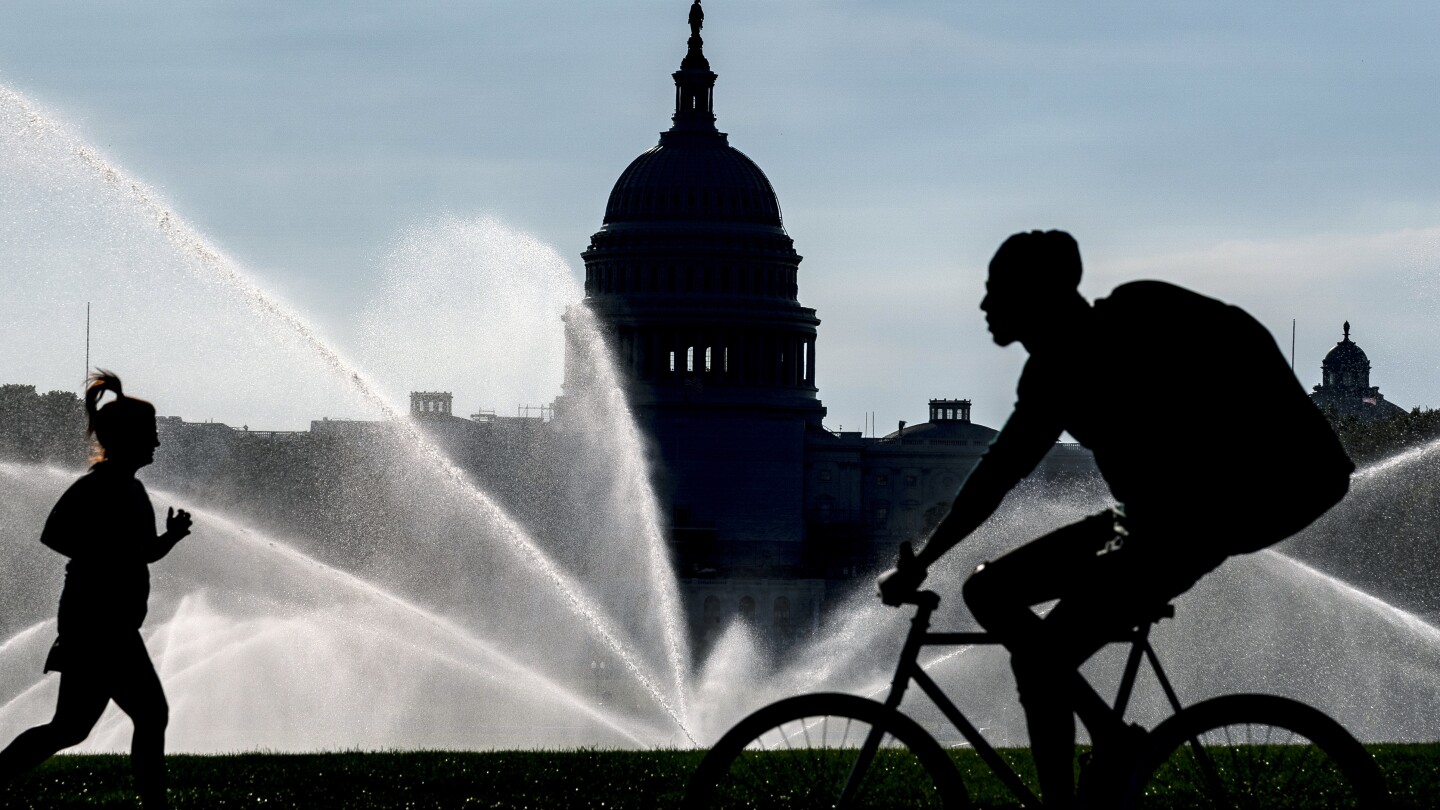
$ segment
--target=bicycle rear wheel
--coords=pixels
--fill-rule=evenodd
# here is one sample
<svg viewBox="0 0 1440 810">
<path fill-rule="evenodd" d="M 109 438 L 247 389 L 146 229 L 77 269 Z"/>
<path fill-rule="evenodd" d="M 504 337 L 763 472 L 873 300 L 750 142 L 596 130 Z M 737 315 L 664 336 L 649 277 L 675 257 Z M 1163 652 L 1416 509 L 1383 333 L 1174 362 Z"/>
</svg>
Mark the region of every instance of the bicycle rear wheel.
<svg viewBox="0 0 1440 810">
<path fill-rule="evenodd" d="M 1126 805 L 1131 808 L 1352 808 L 1375 810 L 1388 807 L 1389 801 L 1380 771 L 1365 748 L 1339 724 L 1319 710 L 1290 699 L 1265 695 L 1232 695 L 1212 699 L 1187 708 L 1159 725 L 1151 734 L 1129 790 Z"/>
<path fill-rule="evenodd" d="M 872 762 L 854 776 L 853 794 L 843 808 L 941 808 L 955 810 L 969 806 L 965 788 L 954 765 L 939 744 L 914 721 L 878 703 L 848 694 L 821 693 L 785 699 L 756 711 L 727 732 L 706 755 L 688 785 L 685 806 L 691 810 L 745 808 L 837 808 L 868 735 L 874 730 L 882 736 Z"/>
</svg>

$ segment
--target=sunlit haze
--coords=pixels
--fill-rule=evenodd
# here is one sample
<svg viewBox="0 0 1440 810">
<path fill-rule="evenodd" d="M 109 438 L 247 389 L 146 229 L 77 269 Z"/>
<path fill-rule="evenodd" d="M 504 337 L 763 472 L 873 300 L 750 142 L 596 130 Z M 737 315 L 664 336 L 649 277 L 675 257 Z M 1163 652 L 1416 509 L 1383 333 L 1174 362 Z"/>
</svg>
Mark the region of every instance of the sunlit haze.
<svg viewBox="0 0 1440 810">
<path fill-rule="evenodd" d="M 1165 278 L 1246 307 L 1271 329 L 1288 355 L 1294 318 L 1296 371 L 1306 387 L 1318 382 L 1320 361 L 1348 319 L 1386 398 L 1404 407 L 1440 405 L 1440 163 L 1440 122 L 1425 92 L 1440 84 L 1440 8 L 1427 4 L 788 2 L 706 2 L 705 48 L 715 72 L 718 127 L 771 178 L 800 254 L 800 300 L 820 315 L 817 377 L 829 427 L 858 431 L 871 411 L 881 432 L 924 419 L 928 397 L 971 397 L 976 421 L 998 427 L 1008 411 L 1023 350 L 992 346 L 977 308 L 986 260 L 1013 230 L 1060 227 L 1077 235 L 1088 267 L 1081 291 L 1094 297 L 1133 277 Z M 668 126 L 688 2 L 114 4 L 13 2 L 0 7 L 0 83 L 25 96 L 137 181 L 362 364 L 381 366 L 393 388 L 454 391 L 457 413 L 543 404 L 559 393 L 558 322 L 463 321 L 484 293 L 458 273 L 480 222 L 533 247 L 534 267 L 565 267 L 574 279 L 615 177 Z M 85 284 L 42 284 L 64 264 L 102 268 L 150 248 L 106 245 L 102 220 L 61 183 L 11 160 L 0 177 L 0 270 L 11 289 L 48 291 L 25 304 L 46 326 L 49 351 L 0 354 L 0 381 L 77 390 L 84 362 Z M 304 428 L 312 418 L 370 415 L 337 392 L 247 389 L 177 379 L 156 352 L 130 353 L 116 333 L 121 301 L 94 300 L 92 356 L 140 382 L 167 380 L 161 412 L 263 428 Z M 403 285 L 434 257 L 456 293 L 426 304 Z M 531 340 L 537 373 L 499 380 L 486 359 Z M 1196 369 L 1196 386 L 1224 406 L 1225 384 Z M 396 370 L 402 347 L 373 344 L 377 336 L 408 342 L 418 360 Z M 548 294 L 580 287 L 550 275 L 535 280 Z M 447 235 L 446 245 L 416 247 L 425 233 Z"/>
</svg>

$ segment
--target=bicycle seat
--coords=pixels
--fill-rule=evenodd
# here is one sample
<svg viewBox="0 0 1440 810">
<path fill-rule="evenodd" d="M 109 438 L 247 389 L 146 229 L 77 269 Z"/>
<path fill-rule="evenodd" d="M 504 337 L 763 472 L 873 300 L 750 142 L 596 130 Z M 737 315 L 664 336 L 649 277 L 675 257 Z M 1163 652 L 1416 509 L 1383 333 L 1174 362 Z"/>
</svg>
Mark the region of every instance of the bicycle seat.
<svg viewBox="0 0 1440 810">
<path fill-rule="evenodd" d="M 941 599 L 937 593 L 930 591 L 918 591 L 903 600 L 902 604 L 908 604 L 915 605 L 923 609 L 931 611 L 937 609 Z"/>
</svg>

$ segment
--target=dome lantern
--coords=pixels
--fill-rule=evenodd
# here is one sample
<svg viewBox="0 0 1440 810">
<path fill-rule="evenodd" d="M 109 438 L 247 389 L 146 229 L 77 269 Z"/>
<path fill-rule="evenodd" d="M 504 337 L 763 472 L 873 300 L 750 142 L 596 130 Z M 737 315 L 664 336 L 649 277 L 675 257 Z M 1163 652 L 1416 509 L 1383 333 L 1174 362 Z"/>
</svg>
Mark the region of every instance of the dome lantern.
<svg viewBox="0 0 1440 810">
<path fill-rule="evenodd" d="M 686 132 L 717 133 L 713 105 L 713 89 L 717 75 L 710 70 L 709 64 L 703 53 L 703 41 L 699 33 L 703 23 L 704 15 L 699 0 L 694 0 L 689 13 L 691 35 L 687 42 L 687 52 L 678 71 L 672 74 L 676 85 L 676 105 L 671 132 Z"/>
<path fill-rule="evenodd" d="M 1343 338 L 1326 355 L 1322 363 L 1322 384 L 1327 387 L 1342 391 L 1364 392 L 1369 388 L 1369 376 L 1371 365 L 1365 352 L 1354 342 L 1350 339 L 1350 325 L 1347 320 L 1343 325 Z"/>
</svg>

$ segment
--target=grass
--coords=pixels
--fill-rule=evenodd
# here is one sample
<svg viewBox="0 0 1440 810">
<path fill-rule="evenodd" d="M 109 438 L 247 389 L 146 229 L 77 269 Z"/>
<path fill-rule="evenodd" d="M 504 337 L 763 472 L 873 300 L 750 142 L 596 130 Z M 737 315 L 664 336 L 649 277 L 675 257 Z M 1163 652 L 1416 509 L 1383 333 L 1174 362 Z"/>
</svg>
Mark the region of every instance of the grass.
<svg viewBox="0 0 1440 810">
<path fill-rule="evenodd" d="M 418 810 L 432 808 L 591 808 L 607 810 L 674 808 L 703 752 L 683 751 L 628 752 L 583 750 L 559 752 L 413 752 L 312 754 L 248 754 L 168 757 L 173 808 L 269 808 Z M 128 759 L 123 756 L 60 756 L 0 789 L 0 808 L 136 808 L 130 788 Z M 1371 748 L 1387 777 L 1397 808 L 1433 808 L 1440 793 L 1440 745 L 1384 745 Z M 970 751 L 955 754 L 973 801 L 978 808 L 1009 808 L 1018 806 Z M 1029 756 L 1023 751 L 1007 751 L 1005 755 L 1027 773 Z"/>
</svg>

